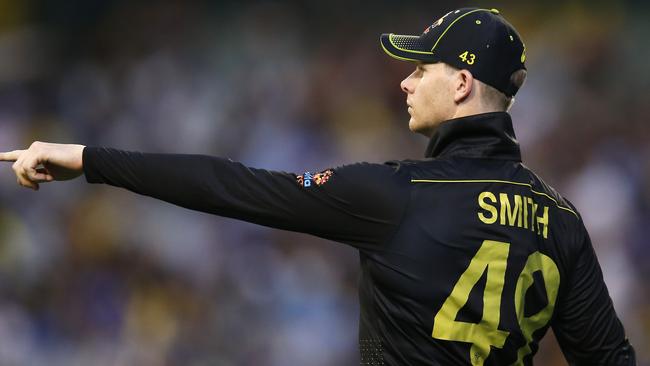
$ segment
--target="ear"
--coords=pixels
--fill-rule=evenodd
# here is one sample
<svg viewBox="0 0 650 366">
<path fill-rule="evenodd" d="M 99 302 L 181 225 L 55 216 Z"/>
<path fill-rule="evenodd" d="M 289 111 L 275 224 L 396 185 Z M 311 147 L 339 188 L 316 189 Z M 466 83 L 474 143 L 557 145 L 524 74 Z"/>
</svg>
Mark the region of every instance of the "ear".
<svg viewBox="0 0 650 366">
<path fill-rule="evenodd" d="M 456 73 L 454 83 L 455 81 L 454 99 L 455 103 L 459 104 L 466 100 L 471 94 L 474 83 L 474 79 L 472 73 L 465 69 L 463 69 Z"/>
</svg>

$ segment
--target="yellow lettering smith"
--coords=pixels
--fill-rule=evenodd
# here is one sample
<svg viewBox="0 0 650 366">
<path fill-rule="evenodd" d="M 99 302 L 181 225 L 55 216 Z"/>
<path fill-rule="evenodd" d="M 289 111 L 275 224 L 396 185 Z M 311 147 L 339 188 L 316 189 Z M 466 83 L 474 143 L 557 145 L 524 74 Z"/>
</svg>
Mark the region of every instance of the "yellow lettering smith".
<svg viewBox="0 0 650 366">
<path fill-rule="evenodd" d="M 497 223 L 501 225 L 521 228 L 536 231 L 538 235 L 548 238 L 549 215 L 549 210 L 548 206 L 540 206 L 533 198 L 516 194 L 512 195 L 505 193 L 498 193 L 498 200 L 496 193 L 485 191 L 478 195 L 478 217 L 484 224 L 493 224 Z"/>
</svg>

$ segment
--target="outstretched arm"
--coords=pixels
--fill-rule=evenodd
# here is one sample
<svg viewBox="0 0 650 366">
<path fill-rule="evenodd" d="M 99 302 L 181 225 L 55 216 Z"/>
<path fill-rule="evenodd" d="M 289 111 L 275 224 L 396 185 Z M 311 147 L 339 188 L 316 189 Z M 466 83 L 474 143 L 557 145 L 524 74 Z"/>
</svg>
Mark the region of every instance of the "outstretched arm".
<svg viewBox="0 0 650 366">
<path fill-rule="evenodd" d="M 21 185 L 36 189 L 39 183 L 72 178 L 84 173 L 89 183 L 104 183 L 156 198 L 184 207 L 281 229 L 303 232 L 341 242 L 360 248 L 372 249 L 379 247 L 389 239 L 398 226 L 410 197 L 410 177 L 397 163 L 383 164 L 360 163 L 338 167 L 319 174 L 299 174 L 251 168 L 224 158 L 202 155 L 140 153 L 104 148 L 35 143 L 30 149 L 6 153 L 6 160 L 15 160 L 14 169 Z M 37 167 L 43 163 L 42 173 Z"/>
</svg>

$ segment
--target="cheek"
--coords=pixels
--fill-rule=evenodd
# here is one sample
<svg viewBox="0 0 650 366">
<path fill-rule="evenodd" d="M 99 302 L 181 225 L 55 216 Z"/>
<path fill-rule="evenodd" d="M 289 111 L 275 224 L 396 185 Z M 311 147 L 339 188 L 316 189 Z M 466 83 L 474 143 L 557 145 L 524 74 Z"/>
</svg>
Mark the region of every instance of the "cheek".
<svg viewBox="0 0 650 366">
<path fill-rule="evenodd" d="M 437 78 L 423 78 L 418 87 L 420 108 L 423 114 L 430 114 L 442 107 L 446 100 L 448 92 L 445 87 L 444 80 Z"/>
<path fill-rule="evenodd" d="M 439 76 L 438 78 L 432 78 L 427 81 L 427 86 L 429 91 L 428 96 L 431 100 L 442 101 L 449 98 L 448 80 Z"/>
</svg>

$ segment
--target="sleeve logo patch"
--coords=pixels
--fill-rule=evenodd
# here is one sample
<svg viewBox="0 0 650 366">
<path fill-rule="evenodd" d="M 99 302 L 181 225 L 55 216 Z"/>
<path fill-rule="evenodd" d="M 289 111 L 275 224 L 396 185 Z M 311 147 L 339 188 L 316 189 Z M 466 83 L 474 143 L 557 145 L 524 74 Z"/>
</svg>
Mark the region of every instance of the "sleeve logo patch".
<svg viewBox="0 0 650 366">
<path fill-rule="evenodd" d="M 330 169 L 321 172 L 316 174 L 312 174 L 309 172 L 305 172 L 304 174 L 296 176 L 297 182 L 300 186 L 307 188 L 310 187 L 314 184 L 318 186 L 322 185 L 328 182 L 334 172 Z"/>
</svg>

